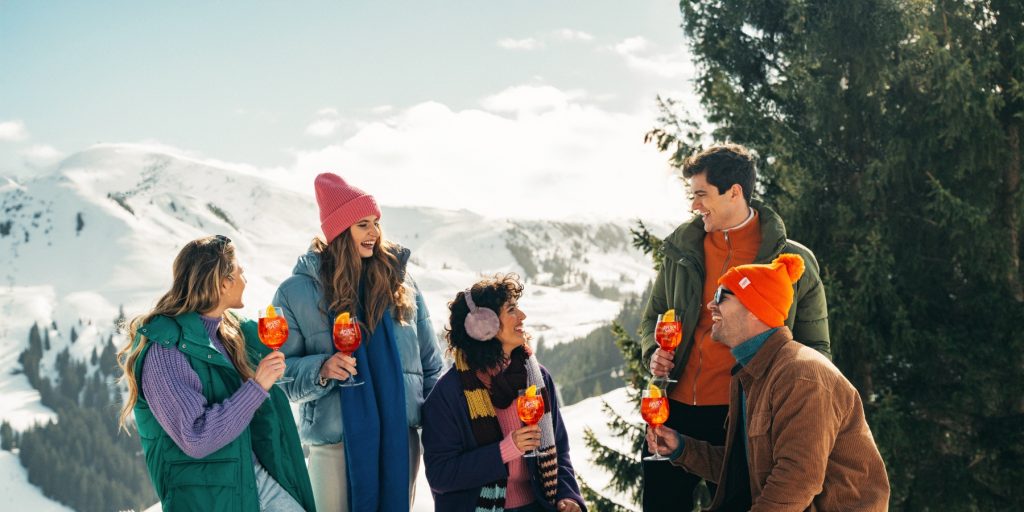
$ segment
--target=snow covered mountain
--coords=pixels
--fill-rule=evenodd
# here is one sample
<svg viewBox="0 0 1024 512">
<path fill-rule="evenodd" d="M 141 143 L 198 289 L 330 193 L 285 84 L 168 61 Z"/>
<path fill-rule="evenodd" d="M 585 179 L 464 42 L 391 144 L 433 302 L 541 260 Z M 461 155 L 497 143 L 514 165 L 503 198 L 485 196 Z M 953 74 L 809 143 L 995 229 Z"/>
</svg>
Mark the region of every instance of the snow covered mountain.
<svg viewBox="0 0 1024 512">
<path fill-rule="evenodd" d="M 39 395 L 17 371 L 17 356 L 26 346 L 29 329 L 36 323 L 53 344 L 41 363 L 42 372 L 53 368 L 55 355 L 66 346 L 74 357 L 86 360 L 114 334 L 114 321 L 122 312 L 129 317 L 146 311 L 169 285 L 171 261 L 185 241 L 210 234 L 224 234 L 234 241 L 247 276 L 246 314 L 253 316 L 257 308 L 268 304 L 278 284 L 290 275 L 293 264 L 320 228 L 311 183 L 301 184 L 273 172 L 213 164 L 154 147 L 121 144 L 96 146 L 66 158 L 52 173 L 23 183 L 0 181 L 0 420 L 9 421 L 17 431 L 55 416 L 39 403 Z M 423 291 L 439 333 L 447 317 L 447 301 L 481 275 L 513 271 L 525 277 L 528 286 L 520 304 L 528 315 L 527 328 L 550 344 L 568 341 L 608 322 L 619 310 L 624 296 L 641 292 L 653 275 L 649 260 L 630 246 L 629 221 L 612 223 L 495 219 L 469 212 L 410 207 L 383 207 L 384 236 L 413 250 L 410 271 Z M 654 225 L 655 232 L 667 233 L 671 226 Z M 7 455 L 5 467 L 17 463 Z"/>
<path fill-rule="evenodd" d="M 129 315 L 146 309 L 168 283 L 171 260 L 184 241 L 215 232 L 234 239 L 249 280 L 247 295 L 250 310 L 266 304 L 278 283 L 289 275 L 295 259 L 319 230 L 316 205 L 311 192 L 303 194 L 278 185 L 277 177 L 235 168 L 222 168 L 140 146 L 100 145 L 69 157 L 51 174 L 21 185 L 10 181 L 0 187 L 0 279 L 8 295 L 17 294 L 18 302 L 32 301 L 35 306 L 22 313 L 63 324 L 81 318 L 103 321 L 114 318 L 121 304 Z M 428 297 L 428 305 L 440 327 L 446 301 L 480 275 L 501 271 L 516 271 L 528 279 L 528 300 L 523 300 L 534 330 L 554 342 L 570 340 L 616 313 L 620 295 L 639 292 L 652 276 L 649 261 L 629 246 L 628 222 L 599 224 L 491 219 L 466 211 L 384 207 L 385 236 L 413 249 L 412 273 Z M 0 319 L 12 315 L 9 299 L 0 311 Z"/>
</svg>

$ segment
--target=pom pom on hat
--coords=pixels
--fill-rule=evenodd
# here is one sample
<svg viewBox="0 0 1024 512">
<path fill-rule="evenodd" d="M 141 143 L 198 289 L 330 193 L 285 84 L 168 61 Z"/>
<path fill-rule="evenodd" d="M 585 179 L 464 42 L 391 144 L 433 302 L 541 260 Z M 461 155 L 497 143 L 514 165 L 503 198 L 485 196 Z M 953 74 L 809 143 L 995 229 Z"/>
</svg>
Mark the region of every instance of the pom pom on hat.
<svg viewBox="0 0 1024 512">
<path fill-rule="evenodd" d="M 799 255 L 787 253 L 778 256 L 772 263 L 772 265 L 783 265 L 788 273 L 790 281 L 796 283 L 805 271 L 805 265 L 804 261 Z"/>
<path fill-rule="evenodd" d="M 744 306 L 769 327 L 778 327 L 784 324 L 793 301 L 793 285 L 804 273 L 805 263 L 798 254 L 782 254 L 769 264 L 759 264 L 743 265 L 730 268 L 717 282 L 732 291 Z"/>
</svg>

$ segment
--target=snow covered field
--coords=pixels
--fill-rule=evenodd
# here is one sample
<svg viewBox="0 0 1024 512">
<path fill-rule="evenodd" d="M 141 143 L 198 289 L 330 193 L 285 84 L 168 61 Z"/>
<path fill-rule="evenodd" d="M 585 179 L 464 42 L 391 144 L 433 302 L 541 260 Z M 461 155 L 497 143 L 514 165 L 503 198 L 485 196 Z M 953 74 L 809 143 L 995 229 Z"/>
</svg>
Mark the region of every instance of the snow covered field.
<svg viewBox="0 0 1024 512">
<path fill-rule="evenodd" d="M 224 234 L 233 239 L 248 279 L 245 314 L 268 304 L 274 292 L 320 228 L 311 183 L 304 194 L 248 169 L 221 168 L 149 147 L 134 145 L 99 145 L 66 158 L 53 173 L 24 183 L 0 182 L 0 277 L 0 418 L 19 430 L 56 417 L 39 403 L 39 395 L 16 370 L 30 328 L 36 323 L 53 344 L 41 362 L 41 372 L 52 370 L 56 354 L 68 346 L 75 358 L 88 360 L 93 350 L 101 350 L 114 331 L 113 322 L 122 307 L 128 317 L 146 311 L 169 285 L 171 261 L 184 242 L 207 234 Z M 472 212 L 413 207 L 383 207 L 384 236 L 413 249 L 409 270 L 423 292 L 438 333 L 447 319 L 447 301 L 482 275 L 515 271 L 526 278 L 527 288 L 519 306 L 528 314 L 527 329 L 546 343 L 565 343 L 609 322 L 621 309 L 621 299 L 611 300 L 594 290 L 612 291 L 612 297 L 640 293 L 653 276 L 650 260 L 630 246 L 629 221 L 560 222 L 485 218 Z M 28 483 L 15 456 L 0 451 L 0 509 L 63 510 Z M 600 489 L 608 481 L 588 463 L 581 433 L 587 425 L 602 435 L 605 419 L 595 398 L 565 409 L 575 463 L 581 475 Z M 429 489 L 421 477 L 416 510 L 432 510 Z M 624 393 L 614 391 L 606 395 L 613 404 L 624 401 Z M 655 233 L 665 235 L 671 227 L 654 225 Z"/>
</svg>

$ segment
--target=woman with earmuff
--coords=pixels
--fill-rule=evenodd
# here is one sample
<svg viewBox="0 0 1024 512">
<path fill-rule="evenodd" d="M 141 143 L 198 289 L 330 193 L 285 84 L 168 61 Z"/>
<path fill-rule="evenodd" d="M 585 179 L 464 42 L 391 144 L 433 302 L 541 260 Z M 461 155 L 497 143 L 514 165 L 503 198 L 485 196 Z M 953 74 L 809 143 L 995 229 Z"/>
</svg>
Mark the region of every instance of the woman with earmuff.
<svg viewBox="0 0 1024 512">
<path fill-rule="evenodd" d="M 292 275 L 280 285 L 272 303 L 282 307 L 290 328 L 288 339 L 281 349 L 287 358 L 286 375 L 295 381 L 284 386 L 290 400 L 300 403 L 300 436 L 310 446 L 309 473 L 318 510 L 404 512 L 411 508 L 420 456 L 420 407 L 440 375 L 443 361 L 421 292 L 406 271 L 410 251 L 385 239 L 380 228 L 381 212 L 373 197 L 330 172 L 318 175 L 314 183 L 324 237 L 316 237 L 307 253 L 299 258 Z M 335 350 L 332 338 L 334 318 L 343 312 L 357 318 L 363 333 L 361 346 L 350 356 Z M 338 384 L 356 375 L 364 384 L 348 387 Z"/>
<path fill-rule="evenodd" d="M 556 398 L 557 394 L 551 377 L 531 352 L 523 323 L 526 316 L 517 306 L 524 287 L 515 274 L 500 275 L 481 281 L 456 296 L 449 304 L 450 316 L 445 335 L 454 365 L 437 383 L 423 406 L 423 437 L 425 470 L 435 501 L 435 510 L 448 512 L 486 510 L 513 512 L 557 511 L 578 512 L 586 510 L 569 456 L 569 443 Z M 538 424 L 524 427 L 515 409 L 519 391 L 532 387 L 544 398 L 544 414 Z M 540 453 L 536 458 L 523 457 L 531 449 Z"/>
</svg>

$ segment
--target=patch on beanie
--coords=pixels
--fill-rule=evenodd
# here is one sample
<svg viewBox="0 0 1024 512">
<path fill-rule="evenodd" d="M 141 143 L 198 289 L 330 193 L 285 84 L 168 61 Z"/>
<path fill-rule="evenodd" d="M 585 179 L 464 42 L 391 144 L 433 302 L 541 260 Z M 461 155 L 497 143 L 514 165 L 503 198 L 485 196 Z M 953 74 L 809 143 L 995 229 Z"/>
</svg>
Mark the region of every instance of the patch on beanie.
<svg viewBox="0 0 1024 512">
<path fill-rule="evenodd" d="M 747 277 L 743 277 L 739 282 L 741 289 L 744 289 L 748 287 L 751 283 L 750 279 Z"/>
</svg>

